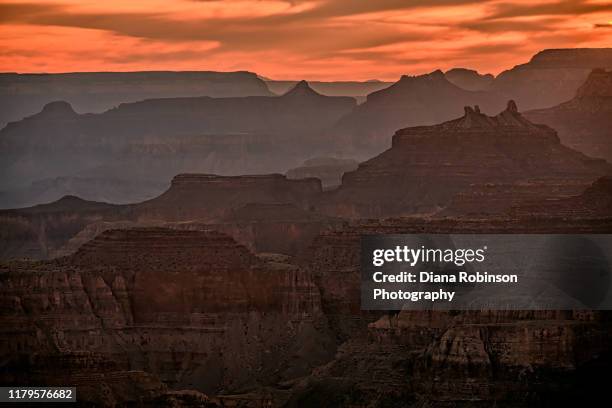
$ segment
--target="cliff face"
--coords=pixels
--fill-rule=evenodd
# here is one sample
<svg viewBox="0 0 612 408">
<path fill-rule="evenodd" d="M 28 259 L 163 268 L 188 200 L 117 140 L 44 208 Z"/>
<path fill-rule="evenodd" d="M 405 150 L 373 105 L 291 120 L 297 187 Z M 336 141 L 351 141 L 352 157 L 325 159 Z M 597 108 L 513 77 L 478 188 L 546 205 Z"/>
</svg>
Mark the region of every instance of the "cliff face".
<svg viewBox="0 0 612 408">
<path fill-rule="evenodd" d="M 304 254 L 318 235 L 332 227 L 341 224 L 342 220 L 324 216 L 315 212 L 302 209 L 293 204 L 260 204 L 252 203 L 231 211 L 223 218 L 209 227 L 232 236 L 237 241 L 254 252 L 261 253 L 275 253 L 293 256 L 299 256 Z"/>
<path fill-rule="evenodd" d="M 188 96 L 234 97 L 239 96 L 266 96 L 271 94 L 264 82 L 253 73 L 247 72 L 101 72 L 50 74 L 26 74 L 6 73 L 0 74 L 0 103 L 3 107 L 0 117 L 0 128 L 8 122 L 22 119 L 39 111 L 47 103 L 58 100 L 64 100 L 72 104 L 78 112 L 101 112 L 121 103 L 153 98 Z"/>
<path fill-rule="evenodd" d="M 108 230 L 83 246 L 75 255 L 51 261 L 33 263 L 13 262 L 1 266 L 0 340 L 6 368 L 0 375 L 3 383 L 75 384 L 85 389 L 92 401 L 104 400 L 97 390 L 102 383 L 114 401 L 123 401 L 145 393 L 152 398 L 175 398 L 168 389 L 196 389 L 210 395 L 252 389 L 255 395 L 264 395 L 263 386 L 290 387 L 272 398 L 277 404 L 289 397 L 289 406 L 319 405 L 340 399 L 338 406 L 384 400 L 394 407 L 404 400 L 459 404 L 468 399 L 489 407 L 494 400 L 513 407 L 536 403 L 561 389 L 559 399 L 580 391 L 572 377 L 586 375 L 590 379 L 602 374 L 595 368 L 609 352 L 610 323 L 607 314 L 545 311 L 539 312 L 404 312 L 393 314 L 360 311 L 360 236 L 369 234 L 434 233 L 609 233 L 612 221 L 609 216 L 594 218 L 497 218 L 489 220 L 425 219 L 395 219 L 353 222 L 325 231 L 295 265 L 280 255 L 256 256 L 227 236 L 202 225 Z M 230 219 L 248 221 L 250 216 L 291 220 L 306 218 L 301 212 L 290 208 L 247 208 L 234 211 Z M 137 389 L 119 386 L 126 381 Z"/>
<path fill-rule="evenodd" d="M 612 71 L 606 71 L 602 69 L 596 69 L 591 72 L 586 80 L 578 89 L 574 97 L 569 101 L 550 108 L 525 112 L 525 116 L 533 122 L 545 124 L 552 127 L 558 131 L 559 136 L 563 143 L 593 157 L 600 157 L 612 162 Z"/>
<path fill-rule="evenodd" d="M 244 176 L 222 176 L 202 174 L 181 174 L 174 178 L 169 189 L 158 197 L 138 204 L 116 205 L 86 201 L 72 196 L 65 197 L 53 203 L 21 209 L 0 211 L 0 224 L 2 228 L 0 239 L 0 259 L 30 258 L 35 259 L 47 259 L 73 252 L 81 244 L 114 225 L 121 228 L 139 225 L 161 225 L 194 222 L 214 224 L 254 250 L 279 252 L 293 255 L 305 248 L 316 233 L 336 221 L 311 211 L 313 203 L 322 191 L 320 180 L 312 178 L 296 180 L 290 180 L 279 174 Z"/>
<path fill-rule="evenodd" d="M 137 205 L 137 211 L 139 220 L 155 219 L 170 221 L 205 220 L 209 221 L 227 216 L 229 212 L 250 203 L 269 204 L 292 204 L 307 211 L 314 197 L 321 192 L 321 182 L 317 179 L 289 180 L 280 174 L 227 177 L 223 176 L 200 174 L 183 174 L 175 177 L 169 189 L 159 197 Z"/>
<path fill-rule="evenodd" d="M 415 77 L 405 76 L 388 88 L 369 94 L 366 101 L 345 117 L 330 131 L 330 135 L 341 142 L 343 153 L 352 148 L 358 158 L 368 157 L 383 150 L 389 143 L 390 136 L 398 129 L 409 126 L 432 125 L 452 118 L 460 114 L 465 105 L 478 105 L 488 112 L 493 112 L 502 108 L 502 97 L 493 93 L 478 91 L 469 91 L 452 84 L 441 71 L 435 71 L 429 74 Z"/>
<path fill-rule="evenodd" d="M 478 185 L 495 184 L 516 184 L 536 182 L 549 187 L 540 189 L 540 197 L 545 197 L 553 191 L 569 195 L 578 193 L 595 179 L 610 172 L 612 167 L 603 161 L 594 160 L 561 144 L 555 132 L 551 128 L 531 123 L 519 114 L 514 102 L 510 101 L 506 110 L 495 116 L 483 115 L 478 108 L 466 107 L 464 117 L 434 126 L 424 126 L 401 129 L 394 135 L 392 147 L 380 155 L 360 164 L 357 170 L 344 174 L 341 187 L 323 195 L 318 208 L 330 214 L 352 217 L 381 217 L 399 215 L 433 214 L 448 206 L 454 196 Z M 489 203 L 481 200 L 479 209 L 486 213 Z"/>
<path fill-rule="evenodd" d="M 214 392 L 222 388 L 228 391 L 304 375 L 313 364 L 321 364 L 333 349 L 333 343 L 327 340 L 325 320 L 321 316 L 319 295 L 308 272 L 291 265 L 259 259 L 224 234 L 202 231 L 181 231 L 158 228 L 147 228 L 121 231 L 107 231 L 70 257 L 55 261 L 36 263 L 13 263 L 3 266 L 0 275 L 2 282 L 2 358 L 11 369 L 2 372 L 2 383 L 74 383 L 78 386 L 101 377 L 111 378 L 115 372 L 145 371 L 174 388 L 188 388 Z M 67 371 L 54 363 L 60 359 L 73 368 Z"/>
<path fill-rule="evenodd" d="M 404 311 L 393 313 L 360 311 L 360 236 L 369 234 L 426 233 L 590 233 L 610 231 L 612 220 L 609 213 L 603 218 L 497 218 L 489 220 L 466 220 L 448 219 L 430 220 L 405 218 L 353 223 L 325 233 L 316 241 L 308 258 L 321 291 L 322 306 L 336 335 L 344 341 L 334 359 L 295 386 L 288 406 L 319 405 L 331 400 L 330 406 L 366 405 L 369 400 L 390 406 L 422 406 L 490 406 L 494 404 L 511 407 L 536 406 L 552 401 L 568 405 L 593 401 L 603 394 L 599 378 L 610 365 L 610 347 L 607 338 L 611 334 L 610 314 L 605 312 L 539 311 L 472 311 L 468 312 Z M 581 375 L 589 380 L 577 381 Z"/>
<path fill-rule="evenodd" d="M 516 66 L 509 70 L 503 72 L 496 77 L 490 89 L 501 93 L 516 100 L 524 110 L 550 107 L 571 99 L 593 69 L 598 68 L 612 68 L 612 48 L 590 49 L 551 49 L 542 51 L 535 55 L 528 63 Z"/>
<path fill-rule="evenodd" d="M 601 314 L 583 315 L 572 313 L 547 312 L 538 314 L 478 313 L 469 317 L 463 313 L 453 316 L 448 313 L 402 313 L 388 317 L 384 317 L 369 326 L 369 338 L 355 338 L 342 345 L 333 361 L 316 371 L 296 388 L 287 406 L 321 405 L 325 401 L 339 401 L 331 406 L 362 406 L 373 400 L 388 406 L 469 406 L 486 407 L 494 405 L 512 407 L 559 405 L 566 406 L 596 403 L 597 398 L 605 397 L 600 376 L 604 374 L 609 361 L 609 348 L 605 339 L 611 329 L 606 316 Z"/>
<path fill-rule="evenodd" d="M 607 233 L 612 226 L 612 218 L 610 214 L 593 216 L 586 213 L 584 217 L 567 218 L 563 215 L 547 217 L 541 217 L 536 213 L 530 214 L 497 216 L 489 219 L 464 218 L 392 218 L 376 220 L 357 220 L 326 230 L 315 239 L 309 250 L 300 260 L 311 268 L 321 292 L 322 305 L 333 329 L 339 338 L 345 340 L 357 334 L 362 333 L 368 323 L 380 317 L 380 312 L 364 312 L 360 310 L 360 249 L 361 237 L 365 235 L 390 234 L 419 234 L 425 232 L 429 234 L 514 234 Z"/>
</svg>

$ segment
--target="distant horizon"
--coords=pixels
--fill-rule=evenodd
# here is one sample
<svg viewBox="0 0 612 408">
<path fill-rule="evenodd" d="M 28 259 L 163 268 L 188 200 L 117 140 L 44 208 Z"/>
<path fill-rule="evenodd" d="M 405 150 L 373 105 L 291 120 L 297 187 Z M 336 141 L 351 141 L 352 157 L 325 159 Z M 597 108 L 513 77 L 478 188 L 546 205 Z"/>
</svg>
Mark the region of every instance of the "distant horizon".
<svg viewBox="0 0 612 408">
<path fill-rule="evenodd" d="M 531 56 L 544 49 L 609 47 L 612 33 L 612 6 L 604 0 L 552 0 L 535 4 L 529 0 L 442 0 L 438 1 L 358 0 L 152 0 L 134 2 L 112 0 L 102 3 L 73 0 L 0 0 L 0 72 L 22 73 L 117 72 L 153 71 L 249 71 L 274 80 L 347 81 L 395 81 L 404 74 L 417 75 L 439 69 L 446 71 L 454 67 L 463 67 L 495 75 L 516 65 L 528 62 Z"/>
<path fill-rule="evenodd" d="M 303 80 L 307 82 L 332 82 L 337 83 L 346 82 L 377 83 L 391 83 L 399 81 L 403 75 L 414 76 L 420 76 L 429 74 L 439 70 L 445 73 L 451 70 L 460 69 L 474 71 L 481 75 L 492 75 L 496 77 L 503 72 L 522 64 L 528 63 L 533 56 L 543 51 L 552 50 L 593 49 L 612 49 L 612 47 L 578 47 L 574 48 L 567 48 L 545 49 L 538 51 L 529 57 L 525 62 L 509 67 L 504 68 L 499 73 L 483 72 L 472 67 L 462 66 L 452 67 L 445 70 L 438 68 L 426 72 L 418 73 L 405 73 L 394 79 L 389 79 L 385 80 L 376 78 L 366 79 L 327 79 L 327 80 L 304 78 L 271 78 L 256 72 L 247 70 L 217 71 L 208 69 L 196 70 L 183 70 L 165 69 L 143 70 L 131 70 L 121 71 L 117 70 L 101 71 L 78 71 L 44 72 L 26 72 L 0 71 L 0 75 L 14 74 L 21 75 L 59 75 L 82 74 L 111 74 L 115 73 L 119 74 L 126 73 L 248 73 L 253 74 L 263 81 L 278 82 L 297 82 Z"/>
</svg>

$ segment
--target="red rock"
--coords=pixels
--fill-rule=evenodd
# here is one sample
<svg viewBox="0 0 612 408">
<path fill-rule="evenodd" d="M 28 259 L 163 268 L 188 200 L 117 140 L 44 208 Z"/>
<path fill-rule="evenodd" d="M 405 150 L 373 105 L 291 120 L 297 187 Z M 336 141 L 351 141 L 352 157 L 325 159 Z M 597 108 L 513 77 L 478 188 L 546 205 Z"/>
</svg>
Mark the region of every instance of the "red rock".
<svg viewBox="0 0 612 408">
<path fill-rule="evenodd" d="M 0 273 L 1 285 L 0 339 L 3 361 L 19 373 L 19 379 L 9 370 L 1 374 L 3 383 L 54 383 L 55 376 L 77 382 L 76 377 L 99 378 L 115 373 L 127 374 L 130 370 L 145 371 L 174 388 L 194 388 L 207 391 L 229 390 L 259 383 L 268 384 L 305 375 L 313 365 L 324 363 L 335 345 L 327 334 L 326 323 L 321 311 L 319 294 L 308 271 L 280 260 L 271 261 L 256 257 L 226 235 L 215 232 L 148 228 L 106 231 L 70 257 L 39 263 L 14 263 L 3 265 Z M 69 368 L 65 371 L 53 361 L 61 358 Z M 35 354 L 39 360 L 28 359 Z"/>
<path fill-rule="evenodd" d="M 563 191 L 562 186 L 567 186 L 567 194 L 575 194 L 599 177 L 612 172 L 612 166 L 601 160 L 592 159 L 561 144 L 554 130 L 546 126 L 533 124 L 518 113 L 516 105 L 511 100 L 506 110 L 495 116 L 488 116 L 480 112 L 478 108 L 466 107 L 464 117 L 434 126 L 422 126 L 398 130 L 394 136 L 392 147 L 378 156 L 360 164 L 356 171 L 347 173 L 343 176 L 342 185 L 336 190 L 324 193 L 317 208 L 326 213 L 346 217 L 379 217 L 434 214 L 448 206 L 456 195 L 467 192 L 477 186 L 504 184 L 544 185 L 539 194 L 543 198 L 555 190 Z M 482 199 L 477 210 L 487 212 L 489 203 Z M 496 206 L 491 206 L 492 210 L 498 211 Z"/>
</svg>

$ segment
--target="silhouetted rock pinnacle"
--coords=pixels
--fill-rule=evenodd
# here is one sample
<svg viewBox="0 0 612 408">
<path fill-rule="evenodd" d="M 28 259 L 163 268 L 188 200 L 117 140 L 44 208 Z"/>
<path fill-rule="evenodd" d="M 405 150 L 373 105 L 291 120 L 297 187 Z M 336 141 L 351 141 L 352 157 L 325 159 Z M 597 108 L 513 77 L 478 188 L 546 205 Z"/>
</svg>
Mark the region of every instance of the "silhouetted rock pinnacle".
<svg viewBox="0 0 612 408">
<path fill-rule="evenodd" d="M 381 217 L 435 214 L 449 205 L 456 195 L 474 190 L 475 186 L 506 185 L 503 199 L 500 203 L 495 196 L 473 194 L 466 198 L 471 203 L 457 207 L 478 210 L 486 213 L 502 210 L 515 200 L 524 198 L 524 189 L 515 190 L 514 186 L 535 185 L 529 190 L 526 198 L 579 193 L 597 178 L 612 172 L 612 166 L 601 160 L 594 160 L 561 144 L 554 130 L 546 126 L 531 123 L 519 113 L 516 103 L 509 101 L 506 108 L 497 115 L 489 116 L 479 111 L 479 107 L 465 106 L 463 117 L 435 125 L 404 128 L 397 131 L 393 137 L 392 147 L 381 154 L 360 164 L 356 171 L 345 173 L 340 188 L 325 193 L 321 203 L 321 210 L 331 215 L 351 217 Z"/>
</svg>

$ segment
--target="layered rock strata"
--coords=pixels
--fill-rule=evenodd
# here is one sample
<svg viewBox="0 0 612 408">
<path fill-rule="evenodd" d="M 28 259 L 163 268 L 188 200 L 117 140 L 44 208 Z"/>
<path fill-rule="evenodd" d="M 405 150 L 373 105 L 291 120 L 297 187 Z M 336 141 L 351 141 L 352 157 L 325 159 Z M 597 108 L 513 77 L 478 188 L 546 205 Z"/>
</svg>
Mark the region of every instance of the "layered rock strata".
<svg viewBox="0 0 612 408">
<path fill-rule="evenodd" d="M 329 339 L 318 292 L 309 273 L 303 269 L 282 262 L 259 259 L 226 235 L 210 231 L 182 231 L 159 228 L 107 231 L 81 248 L 75 255 L 48 262 L 13 262 L 2 266 L 1 349 L 4 368 L 1 373 L 3 384 L 54 384 L 61 379 L 67 384 L 91 383 L 121 376 L 127 381 L 132 372 L 145 372 L 174 389 L 196 389 L 210 393 L 246 389 L 307 374 L 310 368 L 327 360 L 334 343 Z"/>
</svg>

